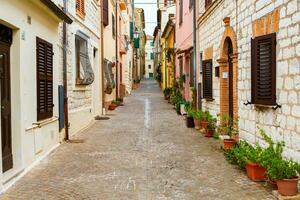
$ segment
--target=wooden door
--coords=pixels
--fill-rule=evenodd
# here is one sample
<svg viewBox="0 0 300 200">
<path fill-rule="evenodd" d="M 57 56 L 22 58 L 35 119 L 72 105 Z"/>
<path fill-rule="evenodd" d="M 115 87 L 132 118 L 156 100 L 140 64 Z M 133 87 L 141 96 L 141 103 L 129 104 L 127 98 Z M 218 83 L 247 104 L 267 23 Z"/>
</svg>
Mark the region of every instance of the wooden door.
<svg viewBox="0 0 300 200">
<path fill-rule="evenodd" d="M 2 162 L 3 172 L 7 171 L 13 167 L 12 147 L 11 130 L 11 98 L 10 75 L 10 45 L 9 43 L 1 42 L 0 40 L 0 69 L 1 91 L 1 129 L 2 151 Z"/>
</svg>

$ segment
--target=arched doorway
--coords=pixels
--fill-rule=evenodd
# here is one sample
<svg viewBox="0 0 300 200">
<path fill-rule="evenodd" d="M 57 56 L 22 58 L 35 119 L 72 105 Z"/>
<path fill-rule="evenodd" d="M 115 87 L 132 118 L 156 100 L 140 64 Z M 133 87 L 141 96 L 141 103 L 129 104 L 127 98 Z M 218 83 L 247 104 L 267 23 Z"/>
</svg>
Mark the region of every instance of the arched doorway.
<svg viewBox="0 0 300 200">
<path fill-rule="evenodd" d="M 227 17 L 223 20 L 225 24 L 225 30 L 221 41 L 220 50 L 220 59 L 218 60 L 220 69 L 220 114 L 229 114 L 233 118 L 238 118 L 238 106 L 237 102 L 238 98 L 237 93 L 237 54 L 237 38 L 235 33 L 233 29 L 230 25 L 230 18 Z"/>
<path fill-rule="evenodd" d="M 228 36 L 225 41 L 225 45 L 227 52 L 227 57 L 228 75 L 228 105 L 228 112 L 229 116 L 233 118 L 234 117 L 233 110 L 233 75 L 233 57 L 232 59 L 233 51 L 232 42 L 230 38 Z"/>
</svg>

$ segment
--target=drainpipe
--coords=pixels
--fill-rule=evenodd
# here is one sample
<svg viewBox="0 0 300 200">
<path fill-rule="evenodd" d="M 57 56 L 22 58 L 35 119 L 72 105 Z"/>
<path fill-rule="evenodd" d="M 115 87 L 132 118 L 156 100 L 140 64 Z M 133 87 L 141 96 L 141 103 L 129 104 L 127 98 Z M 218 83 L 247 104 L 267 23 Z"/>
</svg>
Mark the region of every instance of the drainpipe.
<svg viewBox="0 0 300 200">
<path fill-rule="evenodd" d="M 67 27 L 66 22 L 63 22 L 63 77 L 64 95 L 64 118 L 65 136 L 65 140 L 68 141 L 69 139 L 69 129 L 68 110 L 68 105 L 67 80 Z M 63 6 L 64 4 L 63 10 L 66 14 L 67 12 L 67 0 L 63 0 Z"/>
<path fill-rule="evenodd" d="M 104 32 L 103 15 L 103 7 L 104 5 L 103 1 L 100 1 L 100 21 L 101 25 L 100 36 L 101 40 L 100 38 L 100 45 L 101 50 L 100 54 L 101 72 L 101 81 L 102 87 L 101 85 L 102 91 L 102 98 L 100 97 L 102 100 L 102 115 L 106 114 L 105 113 L 104 111 L 105 105 L 105 101 L 104 84 L 104 52 L 104 44 L 103 46 L 104 40 Z"/>
<path fill-rule="evenodd" d="M 119 90 L 118 83 L 119 85 L 118 76 L 118 19 L 119 21 L 118 14 L 118 1 L 116 1 L 115 7 L 116 5 L 115 11 L 116 15 L 115 20 L 115 46 L 116 50 L 115 48 L 116 60 L 116 98 L 118 98 L 118 88 Z"/>
<path fill-rule="evenodd" d="M 198 1 L 194 1 L 193 10 L 193 64 L 194 78 L 193 76 L 194 80 L 194 90 L 196 91 L 195 100 L 195 107 L 197 107 L 198 96 L 197 94 L 198 92 L 197 93 L 197 88 L 196 71 L 196 59 L 197 53 L 196 55 L 197 50 L 197 46 L 196 41 L 197 43 L 196 36 L 196 32 L 197 28 L 196 21 L 196 6 L 197 8 L 196 3 Z"/>
</svg>

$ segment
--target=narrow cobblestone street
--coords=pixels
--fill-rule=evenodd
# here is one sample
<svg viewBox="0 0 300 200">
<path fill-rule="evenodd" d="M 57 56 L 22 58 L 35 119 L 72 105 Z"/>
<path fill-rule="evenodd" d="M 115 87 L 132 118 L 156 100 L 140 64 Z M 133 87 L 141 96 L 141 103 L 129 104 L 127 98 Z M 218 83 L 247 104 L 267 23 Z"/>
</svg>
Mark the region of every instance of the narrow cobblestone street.
<svg viewBox="0 0 300 200">
<path fill-rule="evenodd" d="M 110 120 L 102 121 L 97 121 L 89 128 L 76 136 L 77 139 L 83 139 L 84 143 L 64 143 L 6 192 L 1 199 L 23 200 L 46 199 L 44 200 L 73 199 L 119 200 L 151 200 L 166 199 L 179 200 L 218 199 L 222 200 L 249 199 L 273 199 L 271 191 L 262 184 L 249 181 L 245 174 L 226 162 L 217 140 L 205 138 L 193 129 L 186 129 L 184 118 L 176 114 L 171 105 L 164 101 L 162 95 L 155 81 L 144 81 L 139 89 L 124 100 L 126 105 L 109 114 Z"/>
</svg>

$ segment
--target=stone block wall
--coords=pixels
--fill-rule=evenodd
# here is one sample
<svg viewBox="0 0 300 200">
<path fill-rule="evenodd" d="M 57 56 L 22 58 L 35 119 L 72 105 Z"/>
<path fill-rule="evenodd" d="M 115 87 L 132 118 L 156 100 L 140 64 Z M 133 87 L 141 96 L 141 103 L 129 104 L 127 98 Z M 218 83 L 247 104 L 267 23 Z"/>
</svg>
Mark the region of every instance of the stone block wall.
<svg viewBox="0 0 300 200">
<path fill-rule="evenodd" d="M 252 143 L 259 142 L 263 143 L 259 134 L 259 129 L 263 129 L 276 141 L 285 141 L 286 145 L 284 152 L 285 155 L 294 159 L 300 161 L 300 0 L 261 0 L 245 1 L 215 0 L 210 8 L 206 12 L 204 6 L 204 1 L 199 2 L 199 8 L 200 18 L 198 19 L 199 27 L 199 49 L 203 54 L 203 60 L 212 58 L 214 67 L 220 65 L 217 61 L 220 57 L 221 40 L 223 35 L 224 29 L 223 19 L 229 16 L 231 21 L 230 25 L 237 35 L 238 56 L 237 71 L 238 110 L 240 137 Z M 277 103 L 283 107 L 274 110 L 270 107 L 261 107 L 254 105 L 245 106 L 244 103 L 251 100 L 251 38 L 275 32 L 277 38 L 276 57 L 276 95 Z M 220 112 L 220 78 L 215 77 L 213 73 L 213 93 L 214 101 L 208 102 L 203 101 L 203 108 L 210 111 L 215 115 Z M 213 48 L 212 54 L 210 49 Z"/>
</svg>

